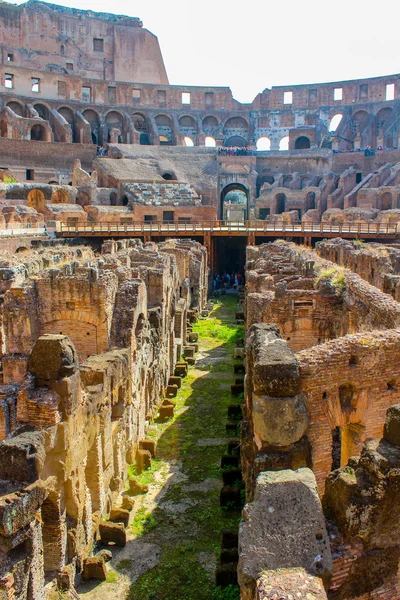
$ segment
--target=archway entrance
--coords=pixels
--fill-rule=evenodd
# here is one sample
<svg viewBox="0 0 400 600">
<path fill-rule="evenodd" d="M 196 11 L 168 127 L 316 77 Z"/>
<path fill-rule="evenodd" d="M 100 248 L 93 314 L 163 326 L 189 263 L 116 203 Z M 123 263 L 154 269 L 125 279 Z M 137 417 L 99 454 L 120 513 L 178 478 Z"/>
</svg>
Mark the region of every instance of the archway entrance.
<svg viewBox="0 0 400 600">
<path fill-rule="evenodd" d="M 248 190 L 243 184 L 233 183 L 228 185 L 222 190 L 221 194 L 220 213 L 219 218 L 223 220 L 234 222 L 244 222 L 248 217 Z"/>
<path fill-rule="evenodd" d="M 244 277 L 244 271 L 246 256 L 247 237 L 238 236 L 236 237 L 223 237 L 215 239 L 215 255 L 216 259 L 214 269 L 215 273 L 221 274 L 226 273 L 230 274 L 235 273 L 239 273 Z"/>
</svg>

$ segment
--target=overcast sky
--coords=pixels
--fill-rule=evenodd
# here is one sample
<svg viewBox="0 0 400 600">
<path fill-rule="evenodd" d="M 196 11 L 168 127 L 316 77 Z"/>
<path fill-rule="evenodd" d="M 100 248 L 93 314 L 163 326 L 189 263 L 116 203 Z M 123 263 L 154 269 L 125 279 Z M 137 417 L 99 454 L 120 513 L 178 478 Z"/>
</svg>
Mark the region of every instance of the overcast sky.
<svg viewBox="0 0 400 600">
<path fill-rule="evenodd" d="M 137 16 L 143 21 L 143 26 L 158 36 L 170 84 L 229 86 L 235 98 L 242 102 L 251 102 L 258 93 L 271 86 L 346 80 L 400 73 L 400 42 L 398 32 L 400 16 L 400 2 L 396 0 L 337 0 L 333 2 L 310 0 L 186 0 L 137 0 L 131 3 L 124 0 L 66 0 L 55 3 L 78 8 Z"/>
</svg>

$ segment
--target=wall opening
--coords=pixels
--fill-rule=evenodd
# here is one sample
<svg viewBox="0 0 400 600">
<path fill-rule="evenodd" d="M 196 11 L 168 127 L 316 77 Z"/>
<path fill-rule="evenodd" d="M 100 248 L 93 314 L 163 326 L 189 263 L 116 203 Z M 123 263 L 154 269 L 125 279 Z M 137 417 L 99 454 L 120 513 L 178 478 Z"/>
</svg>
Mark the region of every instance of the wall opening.
<svg viewBox="0 0 400 600">
<path fill-rule="evenodd" d="M 243 184 L 233 183 L 226 186 L 221 192 L 220 215 L 220 219 L 229 221 L 242 222 L 248 218 L 248 190 Z"/>
<path fill-rule="evenodd" d="M 310 141 L 308 137 L 304 136 L 301 136 L 297 138 L 295 142 L 295 149 L 309 149 L 310 147 Z"/>
</svg>

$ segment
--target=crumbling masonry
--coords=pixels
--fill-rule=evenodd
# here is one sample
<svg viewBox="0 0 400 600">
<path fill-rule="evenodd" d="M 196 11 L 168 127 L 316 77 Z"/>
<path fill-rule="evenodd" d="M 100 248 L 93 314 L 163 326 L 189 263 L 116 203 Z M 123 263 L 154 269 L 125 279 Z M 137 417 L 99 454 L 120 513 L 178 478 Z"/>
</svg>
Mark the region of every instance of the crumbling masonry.
<svg viewBox="0 0 400 600">
<path fill-rule="evenodd" d="M 186 323 L 189 311 L 195 314 L 203 307 L 207 292 L 207 262 L 205 249 L 193 241 L 171 241 L 155 245 L 123 240 L 119 242 L 104 242 L 100 257 L 87 247 L 56 247 L 26 254 L 21 261 L 3 258 L 0 267 L 2 294 L 2 374 L 0 414 L 0 470 L 1 488 L 0 511 L 0 598 L 44 599 L 44 575 L 57 575 L 64 581 L 82 570 L 100 530 L 103 517 L 110 515 L 117 497 L 124 487 L 129 463 L 146 459 L 146 444 L 142 446 L 149 420 L 154 416 L 186 341 Z M 110 537 L 121 535 L 118 524 Z"/>
</svg>

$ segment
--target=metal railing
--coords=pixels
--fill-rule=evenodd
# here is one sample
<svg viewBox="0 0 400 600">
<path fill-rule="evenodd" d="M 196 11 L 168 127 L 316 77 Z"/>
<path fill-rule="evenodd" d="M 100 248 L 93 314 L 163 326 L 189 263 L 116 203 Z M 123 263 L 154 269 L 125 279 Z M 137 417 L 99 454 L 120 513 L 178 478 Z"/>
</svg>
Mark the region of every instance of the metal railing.
<svg viewBox="0 0 400 600">
<path fill-rule="evenodd" d="M 361 222 L 339 224 L 325 223 L 303 223 L 299 224 L 287 223 L 273 223 L 262 221 L 252 220 L 243 222 L 221 221 L 203 221 L 186 223 L 142 222 L 134 222 L 130 224 L 102 223 L 80 224 L 68 225 L 57 222 L 57 233 L 82 235 L 87 234 L 128 233 L 144 234 L 192 233 L 201 235 L 205 233 L 215 234 L 222 233 L 263 233 L 268 234 L 291 233 L 299 235 L 316 234 L 354 234 L 358 235 L 371 234 L 391 236 L 400 234 L 400 223 L 359 223 Z M 26 230 L 32 233 L 33 230 Z M 14 230 L 20 232 L 24 230 Z"/>
</svg>

